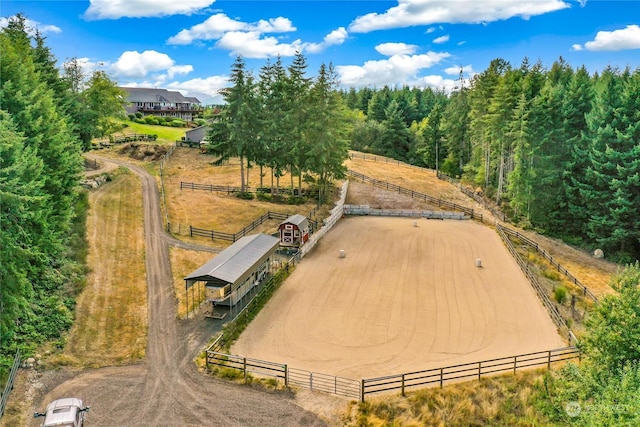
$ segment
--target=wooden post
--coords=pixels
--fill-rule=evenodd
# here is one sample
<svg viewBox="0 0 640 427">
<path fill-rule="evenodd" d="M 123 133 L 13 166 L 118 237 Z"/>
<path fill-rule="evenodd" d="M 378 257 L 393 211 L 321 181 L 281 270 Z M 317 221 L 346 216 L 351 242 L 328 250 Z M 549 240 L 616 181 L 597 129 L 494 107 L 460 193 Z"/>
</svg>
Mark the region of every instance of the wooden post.
<svg viewBox="0 0 640 427">
<path fill-rule="evenodd" d="M 361 388 L 360 386 L 361 402 L 364 403 L 365 401 L 365 380 L 363 379 L 361 379 Z"/>
<path fill-rule="evenodd" d="M 401 394 L 404 398 L 405 396 L 405 374 L 402 374 L 401 379 Z"/>
<path fill-rule="evenodd" d="M 289 376 L 288 365 L 286 364 L 282 366 L 284 366 L 284 375 L 285 387 L 288 388 L 289 384 Z"/>
<path fill-rule="evenodd" d="M 443 386 L 443 368 L 440 368 L 440 387 L 442 390 Z"/>
<path fill-rule="evenodd" d="M 481 378 L 481 362 L 478 362 L 478 380 L 482 379 Z"/>
<path fill-rule="evenodd" d="M 551 352 L 549 349 L 548 354 L 548 368 L 550 371 L 551 363 Z"/>
<path fill-rule="evenodd" d="M 514 375 L 516 374 L 517 366 L 517 356 L 518 355 L 514 356 L 514 365 L 513 369 Z"/>
<path fill-rule="evenodd" d="M 311 371 L 310 376 L 310 390 L 313 390 L 313 374 Z"/>
<path fill-rule="evenodd" d="M 245 356 L 243 359 L 243 364 L 244 378 L 246 382 L 247 374 L 247 359 Z"/>
</svg>

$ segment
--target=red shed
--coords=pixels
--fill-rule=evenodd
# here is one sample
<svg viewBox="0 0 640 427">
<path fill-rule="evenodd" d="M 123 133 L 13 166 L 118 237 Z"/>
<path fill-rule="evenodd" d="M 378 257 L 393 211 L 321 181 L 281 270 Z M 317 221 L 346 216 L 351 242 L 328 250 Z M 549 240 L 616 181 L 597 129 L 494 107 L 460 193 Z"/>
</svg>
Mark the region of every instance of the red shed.
<svg viewBox="0 0 640 427">
<path fill-rule="evenodd" d="M 304 215 L 296 214 L 291 216 L 279 226 L 280 242 L 280 246 L 300 246 L 308 240 L 309 236 L 309 221 Z"/>
</svg>

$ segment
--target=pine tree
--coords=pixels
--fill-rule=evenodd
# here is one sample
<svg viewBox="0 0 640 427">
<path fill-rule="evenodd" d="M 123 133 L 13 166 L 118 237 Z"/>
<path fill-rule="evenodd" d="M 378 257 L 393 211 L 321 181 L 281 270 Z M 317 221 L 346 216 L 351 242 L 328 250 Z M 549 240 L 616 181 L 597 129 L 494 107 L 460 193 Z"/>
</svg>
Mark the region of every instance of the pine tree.
<svg viewBox="0 0 640 427">
<path fill-rule="evenodd" d="M 385 156 L 391 157 L 398 160 L 405 161 L 409 152 L 411 143 L 410 134 L 404 120 L 404 117 L 396 101 L 391 101 L 385 112 L 385 120 L 381 123 L 384 127 L 384 133 L 381 142 L 381 146 L 376 148 L 378 152 Z"/>
</svg>

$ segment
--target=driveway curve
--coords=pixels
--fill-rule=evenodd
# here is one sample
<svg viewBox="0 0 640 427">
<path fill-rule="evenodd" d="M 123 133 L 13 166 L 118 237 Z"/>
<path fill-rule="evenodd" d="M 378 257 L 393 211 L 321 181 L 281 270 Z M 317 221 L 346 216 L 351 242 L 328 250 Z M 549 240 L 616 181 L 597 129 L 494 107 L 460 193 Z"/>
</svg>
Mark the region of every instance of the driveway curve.
<svg viewBox="0 0 640 427">
<path fill-rule="evenodd" d="M 124 162 L 95 156 L 98 160 L 115 163 L 129 168 L 142 182 L 148 302 L 148 340 L 145 360 L 140 364 L 83 371 L 69 375 L 67 380 L 56 386 L 36 402 L 38 408 L 43 407 L 50 400 L 63 396 L 80 396 L 92 407 L 86 422 L 93 426 L 275 426 L 323 426 L 328 425 L 315 414 L 303 409 L 294 403 L 292 392 L 270 391 L 234 384 L 203 375 L 197 371 L 193 359 L 213 334 L 202 319 L 176 320 L 176 314 L 169 254 L 169 245 L 182 243 L 165 233 L 160 208 L 160 199 L 155 178 L 141 167 Z"/>
</svg>

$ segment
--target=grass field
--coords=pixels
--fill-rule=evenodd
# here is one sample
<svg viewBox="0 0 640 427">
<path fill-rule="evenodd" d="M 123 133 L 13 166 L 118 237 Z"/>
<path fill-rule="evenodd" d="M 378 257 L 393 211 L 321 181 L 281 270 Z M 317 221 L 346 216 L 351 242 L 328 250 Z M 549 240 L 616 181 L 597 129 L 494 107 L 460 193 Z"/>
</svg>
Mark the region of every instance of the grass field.
<svg viewBox="0 0 640 427">
<path fill-rule="evenodd" d="M 58 360 L 52 358 L 51 363 L 70 363 L 77 366 L 88 367 L 108 366 L 139 361 L 144 357 L 146 346 L 147 312 L 141 185 L 136 175 L 126 172 L 119 175 L 113 182 L 90 193 L 90 213 L 87 223 L 87 236 L 90 248 L 88 258 L 90 269 L 87 285 L 77 302 L 76 320 L 70 334 L 64 353 Z"/>
<path fill-rule="evenodd" d="M 182 128 L 154 125 L 142 124 L 127 120 L 122 123 L 126 125 L 126 127 L 120 131 L 113 134 L 113 138 L 117 138 L 129 134 L 153 134 L 158 135 L 158 143 L 175 143 L 175 141 L 179 141 L 186 133 L 189 128 Z"/>
</svg>

